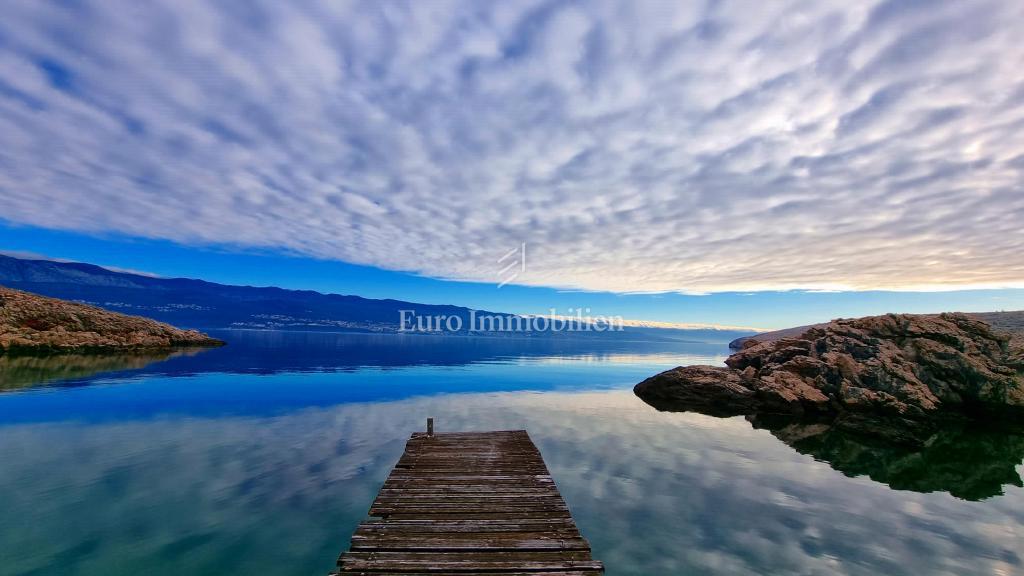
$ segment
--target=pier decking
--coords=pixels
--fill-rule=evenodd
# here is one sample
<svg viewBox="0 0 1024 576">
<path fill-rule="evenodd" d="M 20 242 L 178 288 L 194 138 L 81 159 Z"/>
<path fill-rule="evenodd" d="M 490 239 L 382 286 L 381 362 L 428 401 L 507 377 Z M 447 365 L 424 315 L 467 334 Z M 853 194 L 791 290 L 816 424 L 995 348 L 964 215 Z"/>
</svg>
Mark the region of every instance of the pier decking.
<svg viewBox="0 0 1024 576">
<path fill-rule="evenodd" d="M 592 558 L 589 544 L 581 535 L 538 450 L 524 430 L 474 433 L 414 433 L 371 507 L 368 515 L 375 517 L 361 523 L 352 538 L 350 551 L 342 554 L 338 562 L 340 574 L 466 574 L 592 576 L 603 572 L 603 565 Z"/>
</svg>

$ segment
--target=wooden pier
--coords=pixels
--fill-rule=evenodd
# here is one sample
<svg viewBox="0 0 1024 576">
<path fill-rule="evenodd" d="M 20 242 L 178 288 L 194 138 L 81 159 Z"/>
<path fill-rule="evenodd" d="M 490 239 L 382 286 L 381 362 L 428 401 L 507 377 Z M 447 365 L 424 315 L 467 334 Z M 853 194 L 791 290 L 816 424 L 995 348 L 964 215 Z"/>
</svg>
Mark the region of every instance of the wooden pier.
<svg viewBox="0 0 1024 576">
<path fill-rule="evenodd" d="M 428 421 L 428 433 L 414 433 L 368 512 L 372 518 L 361 523 L 352 538 L 350 550 L 338 558 L 340 574 L 436 575 L 441 574 L 482 575 L 486 574 L 583 576 L 603 573 L 603 563 L 592 559 L 589 544 L 581 535 L 538 450 L 525 431 L 433 434 L 432 421 Z"/>
</svg>

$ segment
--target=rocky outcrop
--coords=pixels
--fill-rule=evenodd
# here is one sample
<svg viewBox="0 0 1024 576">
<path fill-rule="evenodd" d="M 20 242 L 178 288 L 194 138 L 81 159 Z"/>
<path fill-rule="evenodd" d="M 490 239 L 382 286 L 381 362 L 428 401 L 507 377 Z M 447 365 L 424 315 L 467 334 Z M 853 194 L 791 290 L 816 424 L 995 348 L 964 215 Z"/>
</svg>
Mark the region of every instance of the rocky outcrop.
<svg viewBox="0 0 1024 576">
<path fill-rule="evenodd" d="M 193 346 L 219 346 L 225 343 L 194 330 L 182 330 L 166 324 L 142 317 L 124 315 L 94 307 L 0 287 L 0 354 L 17 352 L 36 353 L 138 349 L 152 349 Z"/>
<path fill-rule="evenodd" d="M 1019 338 L 1024 337 L 1024 311 L 999 311 L 1001 312 L 965 313 L 968 317 L 983 321 L 999 331 L 1006 332 Z M 822 327 L 826 324 L 816 324 L 759 333 L 735 339 L 729 343 L 729 349 L 740 350 L 759 343 L 774 341 L 789 337 L 798 337 L 812 327 Z"/>
<path fill-rule="evenodd" d="M 751 344 L 728 358 L 727 367 L 695 366 L 675 368 L 643 381 L 634 388 L 637 395 L 659 409 L 691 410 L 719 415 L 726 414 L 780 413 L 795 415 L 835 415 L 845 413 L 868 413 L 906 421 L 924 421 L 939 415 L 1013 412 L 1024 409 L 1024 355 L 1020 342 L 976 319 L 962 314 L 920 315 L 891 315 L 839 320 L 809 328 L 799 336 Z"/>
<path fill-rule="evenodd" d="M 635 391 L 644 401 L 660 410 L 672 411 L 681 406 L 688 410 L 713 415 L 727 416 L 754 412 L 758 405 L 758 401 L 755 391 L 745 386 L 738 372 L 722 368 L 707 366 L 688 366 L 675 368 L 649 378 L 635 387 Z"/>
</svg>

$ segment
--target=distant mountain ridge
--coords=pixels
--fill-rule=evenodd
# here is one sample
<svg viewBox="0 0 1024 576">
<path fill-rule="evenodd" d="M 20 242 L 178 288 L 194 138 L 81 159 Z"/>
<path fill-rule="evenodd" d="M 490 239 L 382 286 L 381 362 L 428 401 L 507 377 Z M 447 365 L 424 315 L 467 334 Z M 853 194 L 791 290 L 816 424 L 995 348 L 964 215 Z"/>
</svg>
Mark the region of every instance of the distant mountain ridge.
<svg viewBox="0 0 1024 576">
<path fill-rule="evenodd" d="M 308 290 L 292 290 L 273 287 L 234 286 L 193 279 L 156 277 L 111 270 L 91 264 L 20 258 L 0 254 L 0 285 L 48 296 L 87 303 L 122 313 L 141 315 L 178 326 L 205 330 L 223 328 L 339 331 L 385 333 L 399 331 L 399 310 L 411 310 L 420 316 L 457 316 L 463 319 L 463 332 L 467 333 L 472 309 L 458 306 L 425 304 L 388 299 L 371 299 L 353 295 L 325 294 Z M 561 332 L 558 337 L 609 338 L 723 342 L 752 333 L 747 331 L 707 329 L 673 329 L 628 325 L 623 332 Z M 511 317 L 516 315 L 475 310 L 475 313 Z"/>
</svg>

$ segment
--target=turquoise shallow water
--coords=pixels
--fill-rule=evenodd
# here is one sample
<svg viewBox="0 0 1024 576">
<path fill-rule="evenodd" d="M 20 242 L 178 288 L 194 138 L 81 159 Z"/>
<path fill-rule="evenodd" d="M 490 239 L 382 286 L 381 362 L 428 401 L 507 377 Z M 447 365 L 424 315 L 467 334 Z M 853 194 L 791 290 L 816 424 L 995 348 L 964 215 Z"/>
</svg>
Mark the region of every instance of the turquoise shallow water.
<svg viewBox="0 0 1024 576">
<path fill-rule="evenodd" d="M 755 428 L 746 419 L 657 412 L 633 396 L 631 386 L 653 372 L 684 363 L 720 363 L 727 353 L 724 345 L 672 343 L 581 344 L 239 332 L 225 335 L 231 346 L 193 355 L 122 362 L 122 370 L 92 374 L 87 364 L 68 379 L 67 364 L 2 366 L 11 388 L 0 399 L 0 574 L 151 575 L 279 574 L 322 575 L 328 571 L 402 450 L 406 437 L 434 416 L 439 430 L 527 429 L 535 440 L 586 537 L 611 574 L 1015 574 L 1024 570 L 1024 499 L 1017 436 L 957 435 L 924 456 L 833 438 L 814 444 L 779 441 L 786 435 Z"/>
</svg>

